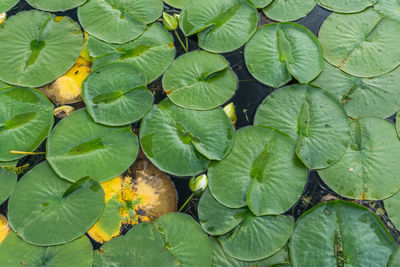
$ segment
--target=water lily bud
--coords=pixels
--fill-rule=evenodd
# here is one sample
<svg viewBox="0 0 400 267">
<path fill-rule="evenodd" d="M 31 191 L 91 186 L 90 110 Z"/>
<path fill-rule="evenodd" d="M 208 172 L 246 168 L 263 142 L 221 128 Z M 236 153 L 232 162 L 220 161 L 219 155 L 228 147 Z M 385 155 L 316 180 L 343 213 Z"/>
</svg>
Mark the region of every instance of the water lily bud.
<svg viewBox="0 0 400 267">
<path fill-rule="evenodd" d="M 54 116 L 61 119 L 66 117 L 71 114 L 74 110 L 75 109 L 71 106 L 65 105 L 58 107 L 54 109 Z"/>
<path fill-rule="evenodd" d="M 200 193 L 206 190 L 206 189 L 208 185 L 208 179 L 206 174 L 203 174 L 197 177 L 192 177 L 190 180 L 189 185 L 191 190 L 196 193 Z"/>
<path fill-rule="evenodd" d="M 230 103 L 223 108 L 223 109 L 228 117 L 231 121 L 234 126 L 237 120 L 237 117 L 235 112 L 235 108 L 233 102 Z"/>
<path fill-rule="evenodd" d="M 173 31 L 177 29 L 178 25 L 178 19 L 179 17 L 171 15 L 165 12 L 163 12 L 163 20 L 162 22 L 165 28 L 169 31 Z"/>
<path fill-rule="evenodd" d="M 0 25 L 3 24 L 6 19 L 6 13 L 4 12 L 5 13 L 0 13 Z"/>
</svg>

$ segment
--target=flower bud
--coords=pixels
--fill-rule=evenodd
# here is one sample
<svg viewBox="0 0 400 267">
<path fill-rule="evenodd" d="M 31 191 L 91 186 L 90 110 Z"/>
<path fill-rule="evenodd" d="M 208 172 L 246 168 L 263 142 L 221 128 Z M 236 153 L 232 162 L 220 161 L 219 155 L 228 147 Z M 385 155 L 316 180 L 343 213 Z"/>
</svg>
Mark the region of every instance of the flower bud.
<svg viewBox="0 0 400 267">
<path fill-rule="evenodd" d="M 190 180 L 189 185 L 191 190 L 195 193 L 200 193 L 206 190 L 206 189 L 208 185 L 208 179 L 206 174 L 203 174 L 197 177 L 192 177 Z"/>
<path fill-rule="evenodd" d="M 5 13 L 0 13 L 0 25 L 3 24 L 6 19 L 6 13 L 4 12 Z"/>
<path fill-rule="evenodd" d="M 173 31 L 177 29 L 178 25 L 178 19 L 179 17 L 174 14 L 174 16 L 169 14 L 165 12 L 163 12 L 163 18 L 162 22 L 165 28 L 169 31 Z"/>
<path fill-rule="evenodd" d="M 228 117 L 231 121 L 234 126 L 237 120 L 237 117 L 235 112 L 235 108 L 233 102 L 230 103 L 223 108 L 223 109 Z"/>
</svg>

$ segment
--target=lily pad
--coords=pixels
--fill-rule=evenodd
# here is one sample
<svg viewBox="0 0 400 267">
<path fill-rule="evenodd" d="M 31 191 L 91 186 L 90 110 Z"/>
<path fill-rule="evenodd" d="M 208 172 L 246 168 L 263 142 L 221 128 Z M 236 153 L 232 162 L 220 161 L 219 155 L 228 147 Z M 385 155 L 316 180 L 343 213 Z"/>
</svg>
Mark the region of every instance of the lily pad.
<svg viewBox="0 0 400 267">
<path fill-rule="evenodd" d="M 181 9 L 188 3 L 192 0 L 164 0 L 165 3 L 171 6 L 176 8 Z"/>
<path fill-rule="evenodd" d="M 10 151 L 19 151 L 30 152 L 36 149 L 49 134 L 54 123 L 53 106 L 49 100 L 38 90 L 33 89 L 9 86 L 0 89 L 0 101 L 1 105 L 0 112 L 0 161 L 11 161 L 22 157 L 24 155 L 16 154 L 11 154 Z"/>
<path fill-rule="evenodd" d="M 400 253 L 398 248 L 393 254 L 391 257 L 387 266 L 390 267 L 399 267 L 400 265 Z"/>
<path fill-rule="evenodd" d="M 370 117 L 353 120 L 351 124 L 352 132 L 352 144 L 340 160 L 328 168 L 318 171 L 321 177 L 333 190 L 341 195 L 349 198 L 358 199 L 378 200 L 390 197 L 400 189 L 400 167 L 398 163 L 400 160 L 400 142 L 396 134 L 395 129 L 391 123 L 379 118 Z"/>
<path fill-rule="evenodd" d="M 192 109 L 205 110 L 215 108 L 229 100 L 234 94 L 237 88 L 238 79 L 230 67 L 228 62 L 223 56 L 203 51 L 195 51 L 183 55 L 173 62 L 169 69 L 165 73 L 162 80 L 163 87 L 170 100 L 175 104 L 184 108 Z"/>
<path fill-rule="evenodd" d="M 349 202 L 339 200 L 320 204 L 314 207 L 302 215 L 297 222 L 289 244 L 290 256 L 293 266 L 307 266 L 311 267 L 330 266 L 343 266 L 347 265 L 358 266 L 386 266 L 390 256 L 396 248 L 394 241 L 378 217 L 366 208 Z"/>
<path fill-rule="evenodd" d="M 340 13 L 356 13 L 362 11 L 368 7 L 372 6 L 378 1 L 376 0 L 350 0 L 352 1 L 344 0 L 319 0 L 319 5 L 329 10 Z"/>
<path fill-rule="evenodd" d="M 400 203 L 400 192 L 396 192 L 395 194 L 388 198 L 383 201 L 386 212 L 391 221 L 394 225 L 396 228 L 400 228 L 400 213 L 397 211 L 399 211 Z"/>
<path fill-rule="evenodd" d="M 239 129 L 236 133 L 235 140 L 232 150 L 225 159 L 219 162 L 213 162 L 208 170 L 209 186 L 211 192 L 217 201 L 226 206 L 232 208 L 239 208 L 248 205 L 251 211 L 257 215 L 280 214 L 288 210 L 298 199 L 302 193 L 307 179 L 307 170 L 297 158 L 294 151 L 295 143 L 291 138 L 275 130 L 268 128 L 251 126 Z"/>
<path fill-rule="evenodd" d="M 54 80 L 65 73 L 73 66 L 81 51 L 83 43 L 83 37 L 78 24 L 68 17 L 64 17 L 56 20 L 56 16 L 46 12 L 32 10 L 21 12 L 7 19 L 0 29 L 0 70 L 0 80 L 10 84 L 31 87 L 38 87 L 48 83 Z"/>
<path fill-rule="evenodd" d="M 146 76 L 139 68 L 131 64 L 125 63 L 116 63 L 107 65 L 91 73 L 85 80 L 82 87 L 82 96 L 87 107 L 87 110 L 95 122 L 107 125 L 114 126 L 126 125 L 141 119 L 144 115 L 151 107 L 154 101 L 153 94 L 146 88 Z"/>
<path fill-rule="evenodd" d="M 360 117 L 376 116 L 382 118 L 386 118 L 392 115 L 400 109 L 400 91 L 397 89 L 400 82 L 400 67 L 386 74 L 372 78 L 361 78 L 352 76 L 335 67 L 327 62 L 325 62 L 325 66 L 323 71 L 312 83 L 312 84 L 324 89 L 333 95 L 340 102 L 349 116 L 355 118 Z"/>
<path fill-rule="evenodd" d="M 111 127 L 95 123 L 84 108 L 73 113 L 58 123 L 47 140 L 47 158 L 50 164 L 58 175 L 67 180 L 74 182 L 83 177 L 88 176 L 100 182 L 102 182 L 117 176 L 125 171 L 135 161 L 138 151 L 138 141 L 136 136 L 132 131 L 129 126 L 123 127 Z"/>
<path fill-rule="evenodd" d="M 222 247 L 218 242 L 216 238 L 211 238 L 212 243 L 213 247 L 212 267 L 272 267 L 291 267 L 287 245 L 279 251 L 273 255 L 263 260 L 259 261 L 242 261 L 234 258 L 225 253 Z"/>
<path fill-rule="evenodd" d="M 0 4 L 0 13 L 6 12 L 7 11 L 14 7 L 19 1 L 20 0 L 2 0 Z"/>
<path fill-rule="evenodd" d="M 161 16 L 163 9 L 163 4 L 162 0 L 119 0 L 115 1 L 105 0 L 90 0 L 78 8 L 78 17 L 81 24 L 85 31 L 99 39 L 109 43 L 117 43 L 122 44 L 137 38 L 146 30 L 148 24 L 154 21 Z"/>
<path fill-rule="evenodd" d="M 42 10 L 55 12 L 56 11 L 64 11 L 75 8 L 85 3 L 88 0 L 36 0 L 27 0 L 28 4 L 35 8 Z"/>
<path fill-rule="evenodd" d="M 262 8 L 270 4 L 273 0 L 249 0 L 258 8 Z"/>
<path fill-rule="evenodd" d="M 319 0 L 273 0 L 272 3 L 267 6 L 263 10 L 264 14 L 271 19 L 278 21 L 291 21 L 299 19 L 309 14 L 314 8 L 317 4 Z"/>
<path fill-rule="evenodd" d="M 17 183 L 17 176 L 12 172 L 5 169 L 0 168 L 0 204 L 4 202 L 10 195 L 14 189 Z"/>
<path fill-rule="evenodd" d="M 99 40 L 92 36 L 88 41 L 88 49 L 90 54 L 93 58 L 93 62 L 92 69 L 95 70 L 110 63 L 123 62 L 137 65 L 147 75 L 148 84 L 164 73 L 175 57 L 175 48 L 171 34 L 167 31 L 158 23 L 152 23 L 139 38 L 124 44 L 110 44 Z M 157 65 L 153 63 L 157 61 Z"/>
<path fill-rule="evenodd" d="M 375 10 L 391 19 L 396 20 L 394 21 L 400 22 L 400 1 L 398 0 L 378 0 L 375 6 L 374 7 Z"/>
<path fill-rule="evenodd" d="M 346 151 L 351 141 L 349 122 L 345 112 L 340 103 L 329 94 L 320 88 L 310 85 L 306 85 L 296 84 L 276 90 L 265 99 L 258 109 L 254 121 L 254 125 L 262 125 L 275 128 L 287 134 L 297 140 L 296 149 L 296 154 L 309 169 L 320 169 L 325 168 L 335 163 Z"/>
<path fill-rule="evenodd" d="M 321 45 L 316 37 L 306 28 L 298 24 L 288 22 L 286 23 L 278 23 L 265 25 L 259 29 L 246 45 L 244 55 L 247 68 L 253 77 L 263 83 L 277 88 L 284 85 L 292 80 L 292 76 L 301 83 L 307 83 L 314 79 L 323 69 L 323 57 Z"/>
<path fill-rule="evenodd" d="M 154 105 L 144 118 L 140 128 L 140 140 L 143 151 L 153 164 L 163 171 L 179 176 L 191 176 L 199 173 L 203 171 L 208 167 L 210 160 L 222 160 L 230 151 L 233 143 L 234 135 L 234 129 L 229 119 L 221 108 L 206 111 L 186 110 L 175 105 L 170 100 L 165 99 L 158 105 Z"/>
<path fill-rule="evenodd" d="M 61 178 L 55 173 L 46 161 L 37 165 L 20 180 L 10 198 L 8 206 L 8 213 L 9 223 L 13 230 L 25 241 L 29 243 L 41 246 L 57 245 L 69 242 L 84 234 L 97 220 L 103 211 L 104 205 L 104 192 L 99 183 L 88 178 L 83 178 L 75 183 L 71 183 Z M 43 234 L 43 229 L 46 229 L 46 234 Z"/>
<path fill-rule="evenodd" d="M 218 238 L 218 239 L 224 250 L 228 255 L 234 258 L 245 261 L 254 261 L 264 259 L 273 255 L 282 249 L 292 234 L 294 225 L 294 221 L 292 217 L 280 215 L 273 215 L 257 217 L 249 212 L 243 218 L 242 222 L 231 232 Z"/>
<path fill-rule="evenodd" d="M 257 10 L 253 4 L 246 0 L 204 0 L 200 1 L 190 1 L 181 12 L 179 23 L 180 28 L 186 36 L 197 34 L 199 47 L 210 52 L 221 53 L 236 50 L 246 43 L 256 30 L 258 23 L 258 14 Z"/>
<path fill-rule="evenodd" d="M 395 124 L 396 132 L 399 138 L 400 138 L 400 112 L 399 110 L 396 114 L 395 120 Z"/>
<path fill-rule="evenodd" d="M 54 267 L 68 267 L 72 266 L 77 267 L 88 267 L 92 266 L 93 260 L 93 256 L 92 247 L 89 240 L 85 235 L 76 240 L 66 244 L 57 246 L 43 247 L 33 245 L 25 242 L 13 232 L 10 232 L 5 240 L 0 245 L 0 262 L 2 263 L 2 267 L 13 267 L 20 266 L 39 267 L 43 266 Z"/>
<path fill-rule="evenodd" d="M 375 77 L 389 72 L 397 67 L 400 61 L 400 51 L 398 48 L 400 45 L 400 23 L 384 17 L 372 8 L 369 8 L 362 12 L 353 14 L 345 14 L 333 13 L 327 18 L 321 27 L 319 34 L 320 41 L 324 50 L 324 56 L 327 61 L 347 73 L 354 76 L 361 77 Z"/>
<path fill-rule="evenodd" d="M 167 267 L 171 266 L 194 267 L 207 267 L 211 266 L 212 250 L 211 242 L 196 221 L 191 217 L 185 214 L 179 213 L 170 213 L 163 216 L 153 224 L 144 223 L 136 225 L 124 236 L 118 237 L 111 240 L 101 247 L 102 253 L 95 253 L 95 260 L 94 267 L 107 266 L 163 266 Z"/>
</svg>

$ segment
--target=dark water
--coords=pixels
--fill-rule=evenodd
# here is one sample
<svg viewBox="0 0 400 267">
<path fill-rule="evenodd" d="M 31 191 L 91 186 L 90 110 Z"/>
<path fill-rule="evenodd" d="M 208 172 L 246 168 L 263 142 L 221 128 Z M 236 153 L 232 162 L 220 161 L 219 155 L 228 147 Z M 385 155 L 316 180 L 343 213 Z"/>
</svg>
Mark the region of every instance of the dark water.
<svg viewBox="0 0 400 267">
<path fill-rule="evenodd" d="M 255 113 L 258 107 L 265 97 L 272 92 L 274 88 L 261 84 L 252 77 L 248 71 L 244 63 L 243 48 L 231 52 L 223 54 L 230 63 L 232 68 L 238 76 L 239 85 L 235 95 L 227 103 L 232 102 L 234 103 L 237 115 L 236 129 L 246 126 L 252 125 Z M 303 195 L 294 206 L 285 214 L 291 214 L 297 219 L 302 213 L 323 200 L 331 198 L 336 198 L 343 199 L 324 184 L 316 172 L 311 171 Z M 309 15 L 294 22 L 301 24 L 309 29 L 317 36 L 323 22 L 331 12 L 317 6 Z M 179 197 L 179 201 L 178 206 L 180 207 L 191 194 L 188 184 L 189 177 L 184 178 L 172 176 L 171 178 L 176 186 Z M 148 86 L 155 94 L 155 102 L 157 103 L 166 97 L 162 89 L 161 80 L 159 79 Z M 398 243 L 399 232 L 393 227 L 385 214 L 377 214 L 388 228 L 397 243 Z M 197 209 L 198 197 L 194 197 L 189 203 L 184 211 L 197 219 Z M 29 163 L 32 166 L 41 161 L 45 160 L 45 156 L 32 156 L 22 158 L 19 162 L 19 166 Z M 8 16 L 13 15 L 23 10 L 33 9 L 25 1 L 21 1 L 18 5 L 8 12 Z M 363 201 L 358 203 L 366 206 L 375 212 L 378 208 L 382 208 L 384 204 L 380 201 L 376 202 Z M 78 22 L 76 8 L 67 12 L 57 12 L 56 14 L 62 16 L 67 15 Z M 190 50 L 194 50 L 198 49 L 196 37 L 189 39 L 189 44 Z M 260 26 L 269 23 L 274 23 L 260 12 Z M 177 57 L 185 52 L 174 35 L 177 52 Z M 0 213 L 7 214 L 6 202 L 0 208 Z M 45 151 L 45 147 L 43 143 L 37 151 Z M 137 129 L 141 122 L 136 122 L 132 126 Z M 392 122 L 394 121 L 394 116 L 387 119 Z M 166 11 L 174 11 L 173 9 L 166 7 Z M 98 244 L 93 244 L 97 248 Z"/>
</svg>

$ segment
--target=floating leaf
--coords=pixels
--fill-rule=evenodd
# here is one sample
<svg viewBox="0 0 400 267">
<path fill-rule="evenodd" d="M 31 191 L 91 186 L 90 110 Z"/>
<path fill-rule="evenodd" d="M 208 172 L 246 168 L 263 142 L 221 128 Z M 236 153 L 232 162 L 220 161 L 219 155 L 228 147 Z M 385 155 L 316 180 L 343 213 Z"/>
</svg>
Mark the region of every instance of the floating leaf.
<svg viewBox="0 0 400 267">
<path fill-rule="evenodd" d="M 220 162 L 213 162 L 208 171 L 209 183 L 209 187 L 212 194 L 221 204 L 231 208 L 239 208 L 248 205 L 252 212 L 257 215 L 280 214 L 289 209 L 298 199 L 302 193 L 307 179 L 307 170 L 296 157 L 294 150 L 295 144 L 293 140 L 287 136 L 273 129 L 262 127 L 245 127 L 236 132 L 234 144 L 232 150 L 225 159 Z"/>
<path fill-rule="evenodd" d="M 131 63 L 137 65 L 146 75 L 149 83 L 162 75 L 174 59 L 175 55 L 175 48 L 171 34 L 167 31 L 158 23 L 152 23 L 140 37 L 127 43 L 121 44 L 109 44 L 92 37 L 89 38 L 88 45 L 88 49 L 93 59 L 93 64 L 92 68 L 95 70 L 110 63 L 122 62 Z"/>
<path fill-rule="evenodd" d="M 400 112 L 399 110 L 396 114 L 395 121 L 395 126 L 396 132 L 399 138 L 400 138 Z"/>
<path fill-rule="evenodd" d="M 316 37 L 307 29 L 299 24 L 291 23 L 277 23 L 265 25 L 259 29 L 246 45 L 244 54 L 247 68 L 256 79 L 263 83 L 277 88 L 289 82 L 293 77 L 301 83 L 307 83 L 314 79 L 323 70 L 323 57 L 321 45 Z"/>
<path fill-rule="evenodd" d="M 15 6 L 19 1 L 20 0 L 2 0 L 0 3 L 0 13 L 6 12 Z"/>
<path fill-rule="evenodd" d="M 395 250 L 391 257 L 387 266 L 390 267 L 399 267 L 400 265 L 400 253 L 398 248 L 397 250 Z"/>
<path fill-rule="evenodd" d="M 82 96 L 87 107 L 87 110 L 95 122 L 107 125 L 114 126 L 126 125 L 141 119 L 144 115 L 151 107 L 154 101 L 152 93 L 146 88 L 146 76 L 139 68 L 131 64 L 123 63 L 116 63 L 107 65 L 91 73 L 86 79 L 83 84 Z"/>
<path fill-rule="evenodd" d="M 386 118 L 394 114 L 400 107 L 400 91 L 397 89 L 400 82 L 400 67 L 386 74 L 372 78 L 361 78 L 352 76 L 346 73 L 326 62 L 323 72 L 311 83 L 326 90 L 338 99 L 342 104 L 348 115 L 354 118 L 360 117 L 376 116 L 382 118 Z"/>
<path fill-rule="evenodd" d="M 221 108 L 206 111 L 186 110 L 175 105 L 167 99 L 162 101 L 159 105 L 154 105 L 152 109 L 147 113 L 142 122 L 140 129 L 140 141 L 144 152 L 149 159 L 159 168 L 163 171 L 179 176 L 190 176 L 195 175 L 203 171 L 208 167 L 210 160 L 221 160 L 228 154 L 232 146 L 234 135 L 234 129 L 229 119 Z"/>
<path fill-rule="evenodd" d="M 340 13 L 356 13 L 362 11 L 368 7 L 372 6 L 378 1 L 376 0 L 354 0 L 350 1 L 346 0 L 319 0 L 319 5 L 329 10 Z"/>
<path fill-rule="evenodd" d="M 232 97 L 236 90 L 238 81 L 236 75 L 231 69 L 228 62 L 223 56 L 203 51 L 195 51 L 183 55 L 174 62 L 166 72 L 162 79 L 163 87 L 170 100 L 177 105 L 185 108 L 192 109 L 205 110 L 215 108 L 224 103 Z"/>
<path fill-rule="evenodd" d="M 17 176 L 12 172 L 7 170 L 0 167 L 0 204 L 4 202 L 10 195 L 14 189 L 17 183 Z"/>
<path fill-rule="evenodd" d="M 354 76 L 361 77 L 375 77 L 389 72 L 397 67 L 400 61 L 400 51 L 398 48 L 400 45 L 400 23 L 390 19 L 386 18 L 378 13 L 371 7 L 362 12 L 353 14 L 343 14 L 333 13 L 327 18 L 320 29 L 319 36 L 324 52 L 324 57 L 329 63 Z"/>
<path fill-rule="evenodd" d="M 179 213 L 170 213 L 163 216 L 153 224 L 144 223 L 136 225 L 124 236 L 115 238 L 101 247 L 101 252 L 95 253 L 95 258 L 94 267 L 107 266 L 163 266 L 167 267 L 171 266 L 194 267 L 207 267 L 211 266 L 212 250 L 211 242 L 196 221 L 191 217 L 185 214 Z"/>
<path fill-rule="evenodd" d="M 117 43 L 122 44 L 137 38 L 146 30 L 148 24 L 154 21 L 161 16 L 163 9 L 163 4 L 162 0 L 120 0 L 116 1 L 94 0 L 89 0 L 82 6 L 78 8 L 78 16 L 81 24 L 85 31 L 99 39 L 109 43 Z"/>
<path fill-rule="evenodd" d="M 348 147 L 351 140 L 349 123 L 344 110 L 339 103 L 331 95 L 317 87 L 309 85 L 297 85 L 299 84 L 285 87 L 275 91 L 265 99 L 258 109 L 254 121 L 254 125 L 262 125 L 275 128 L 287 134 L 297 140 L 296 149 L 296 154 L 309 169 L 319 169 L 328 167 L 337 161 L 344 153 Z"/>
<path fill-rule="evenodd" d="M 273 0 L 271 4 L 267 5 L 263 10 L 264 14 L 271 19 L 278 21 L 291 21 L 299 19 L 309 14 L 314 8 L 317 4 L 319 0 Z"/>
<path fill-rule="evenodd" d="M 13 230 L 25 241 L 29 243 L 41 246 L 45 246 L 63 244 L 72 241 L 85 233 L 97 220 L 103 211 L 104 205 L 104 193 L 99 183 L 88 178 L 79 179 L 76 183 L 71 183 L 59 177 L 51 168 L 47 161 L 39 164 L 26 174 L 23 177 L 18 183 L 14 191 L 11 195 L 8 206 L 9 223 Z M 43 229 L 46 229 L 46 234 L 43 234 Z"/>
<path fill-rule="evenodd" d="M 85 3 L 88 0 L 35 0 L 27 0 L 28 4 L 35 8 L 47 11 L 53 11 L 51 12 L 58 11 L 64 11 L 75 8 Z"/>
<path fill-rule="evenodd" d="M 262 8 L 270 4 L 273 0 L 249 0 L 258 8 Z"/>
<path fill-rule="evenodd" d="M 243 217 L 243 221 L 231 232 L 218 238 L 226 254 L 234 258 L 245 261 L 254 261 L 264 259 L 273 255 L 282 249 L 292 234 L 294 225 L 294 221 L 292 217 L 280 215 L 274 215 L 257 217 L 251 213 L 248 213 Z"/>
<path fill-rule="evenodd" d="M 376 11 L 386 16 L 391 19 L 396 20 L 394 21 L 400 22 L 400 2 L 397 0 L 378 0 L 374 8 Z"/>
<path fill-rule="evenodd" d="M 5 240 L 0 245 L 0 261 L 3 267 L 30 266 L 47 266 L 68 267 L 72 266 L 77 267 L 88 267 L 92 266 L 93 260 L 93 256 L 92 247 L 89 240 L 85 235 L 76 240 L 66 244 L 57 246 L 43 247 L 36 246 L 25 242 L 17 236 L 14 232 L 10 232 Z"/>
<path fill-rule="evenodd" d="M 232 51 L 238 49 L 248 41 L 251 36 L 256 30 L 258 23 L 258 14 L 257 10 L 253 4 L 246 0 L 203 0 L 201 1 L 190 1 L 181 12 L 179 24 L 182 31 L 187 37 L 198 33 L 198 43 L 200 48 L 211 52 L 220 53 Z"/>
<path fill-rule="evenodd" d="M 339 200 L 320 204 L 314 207 L 302 215 L 297 222 L 289 244 L 290 256 L 293 266 L 306 266 L 310 267 L 331 266 L 343 266 L 347 265 L 358 266 L 386 266 L 389 259 L 396 246 L 392 238 L 378 217 L 366 208 L 349 202 Z"/>
<path fill-rule="evenodd" d="M 181 9 L 188 3 L 191 1 L 189 0 L 164 0 L 165 3 L 171 6 L 176 8 Z"/>
<path fill-rule="evenodd" d="M 102 215 L 96 223 L 87 233 L 100 244 L 108 241 L 112 238 L 124 233 L 124 229 L 128 226 L 137 224 L 143 222 L 151 222 L 167 213 L 177 211 L 177 194 L 174 185 L 168 176 L 159 170 L 146 159 L 143 159 L 135 162 L 133 166 L 126 173 L 101 184 L 105 193 L 105 207 Z"/>
<path fill-rule="evenodd" d="M 400 160 L 400 142 L 392 124 L 382 119 L 370 117 L 353 120 L 351 124 L 352 132 L 352 144 L 340 160 L 328 168 L 318 171 L 321 177 L 333 190 L 341 195 L 349 198 L 358 199 L 378 200 L 388 198 L 400 189 L 400 167 L 398 163 Z"/>
<path fill-rule="evenodd" d="M 31 87 L 38 87 L 48 83 L 54 80 L 65 73 L 73 66 L 81 51 L 83 42 L 83 37 L 78 24 L 68 17 L 64 17 L 56 20 L 56 16 L 46 12 L 32 10 L 22 12 L 8 18 L 4 24 L 0 29 L 0 70 L 0 79 L 10 84 Z"/>
<path fill-rule="evenodd" d="M 1 105 L 0 114 L 0 161 L 11 161 L 22 157 L 23 155 L 9 153 L 12 150 L 30 152 L 36 149 L 40 144 L 48 135 L 54 123 L 53 110 L 53 106 L 49 100 L 41 93 L 38 90 L 26 88 L 8 86 L 0 89 L 0 101 Z"/>
<path fill-rule="evenodd" d="M 273 255 L 263 260 L 259 261 L 242 261 L 234 258 L 225 253 L 222 247 L 215 238 L 211 238 L 212 243 L 213 247 L 212 267 L 256 267 L 260 266 L 265 267 L 291 267 L 287 245 L 279 251 Z"/>
<path fill-rule="evenodd" d="M 398 192 L 395 193 L 395 194 L 388 198 L 383 201 L 386 212 L 391 221 L 397 229 L 398 228 L 400 227 L 400 213 L 398 212 L 400 204 L 400 193 Z"/>
<path fill-rule="evenodd" d="M 47 159 L 57 174 L 63 178 L 73 182 L 83 177 L 89 176 L 98 181 L 101 182 L 117 176 L 125 171 L 135 161 L 138 151 L 138 141 L 136 136 L 128 126 L 124 127 L 111 127 L 95 123 L 84 108 L 73 113 L 58 123 L 49 136 L 47 143 Z"/>
</svg>

